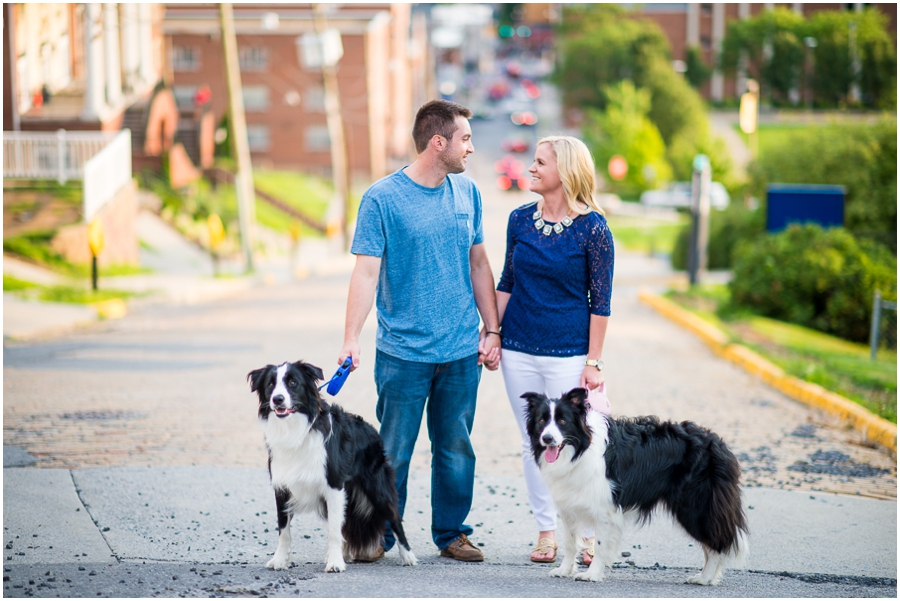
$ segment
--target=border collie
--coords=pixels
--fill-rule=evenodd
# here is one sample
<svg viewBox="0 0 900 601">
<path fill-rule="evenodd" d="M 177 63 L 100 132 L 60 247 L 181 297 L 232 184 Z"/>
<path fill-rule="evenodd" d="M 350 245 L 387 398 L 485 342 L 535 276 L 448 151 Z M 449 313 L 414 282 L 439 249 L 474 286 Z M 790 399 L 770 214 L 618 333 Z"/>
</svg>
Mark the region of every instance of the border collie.
<svg viewBox="0 0 900 601">
<path fill-rule="evenodd" d="M 294 514 L 316 511 L 327 523 L 328 546 L 325 562 L 325 572 L 341 572 L 346 569 L 345 558 L 370 561 L 379 554 L 386 523 L 390 525 L 396 535 L 403 565 L 416 565 L 417 561 L 407 542 L 399 513 L 394 471 L 386 456 L 382 440 L 376 430 L 361 418 L 323 400 L 316 385 L 317 380 L 323 380 L 323 371 L 318 367 L 299 361 L 278 366 L 270 365 L 250 372 L 251 391 L 259 395 L 259 420 L 265 435 L 270 477 L 275 493 L 279 533 L 278 547 L 266 567 L 285 570 L 290 564 L 291 547 L 290 520 Z"/>
<path fill-rule="evenodd" d="M 704 550 L 705 564 L 701 572 L 689 578 L 688 584 L 717 585 L 723 573 L 726 559 L 743 559 L 748 551 L 748 525 L 741 501 L 739 462 L 718 435 L 691 422 L 660 422 L 657 417 L 613 418 L 588 408 L 585 389 L 575 388 L 556 400 L 534 392 L 521 395 L 527 402 L 527 431 L 530 437 L 533 455 L 553 497 L 565 527 L 562 543 L 563 558 L 560 566 L 549 573 L 556 577 L 574 576 L 577 580 L 602 581 L 606 565 L 612 566 L 620 542 L 626 516 L 640 524 L 648 523 L 656 506 L 664 508 Z M 575 559 L 579 549 L 575 536 L 589 526 L 597 533 L 598 556 L 584 573 L 576 572 Z"/>
</svg>

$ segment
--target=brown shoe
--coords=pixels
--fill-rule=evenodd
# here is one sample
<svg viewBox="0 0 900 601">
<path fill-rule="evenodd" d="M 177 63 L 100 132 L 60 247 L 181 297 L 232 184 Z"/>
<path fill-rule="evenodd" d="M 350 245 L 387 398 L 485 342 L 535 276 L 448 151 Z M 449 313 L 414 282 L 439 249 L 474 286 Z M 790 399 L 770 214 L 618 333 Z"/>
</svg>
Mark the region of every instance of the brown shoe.
<svg viewBox="0 0 900 601">
<path fill-rule="evenodd" d="M 367 554 L 363 554 L 355 557 L 354 560 L 356 562 L 363 562 L 368 563 L 375 562 L 385 557 L 385 549 L 381 544 L 372 552 Z"/>
<path fill-rule="evenodd" d="M 449 557 L 460 561 L 469 562 L 481 562 L 485 559 L 483 553 L 468 540 L 464 533 L 459 538 L 455 540 L 446 548 L 441 550 L 440 556 L 445 557 Z"/>
</svg>

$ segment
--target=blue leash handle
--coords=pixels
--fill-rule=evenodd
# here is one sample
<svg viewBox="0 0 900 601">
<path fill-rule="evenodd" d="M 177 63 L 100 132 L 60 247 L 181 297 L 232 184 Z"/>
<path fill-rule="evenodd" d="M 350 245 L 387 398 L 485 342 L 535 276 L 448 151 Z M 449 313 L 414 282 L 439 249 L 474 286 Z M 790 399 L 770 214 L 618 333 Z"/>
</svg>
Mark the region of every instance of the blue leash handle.
<svg viewBox="0 0 900 601">
<path fill-rule="evenodd" d="M 352 365 L 352 357 L 347 357 L 341 366 L 337 370 L 330 380 L 322 384 L 319 388 L 320 391 L 327 386 L 327 391 L 330 395 L 335 396 L 337 395 L 347 378 L 350 372 L 350 368 Z"/>
</svg>

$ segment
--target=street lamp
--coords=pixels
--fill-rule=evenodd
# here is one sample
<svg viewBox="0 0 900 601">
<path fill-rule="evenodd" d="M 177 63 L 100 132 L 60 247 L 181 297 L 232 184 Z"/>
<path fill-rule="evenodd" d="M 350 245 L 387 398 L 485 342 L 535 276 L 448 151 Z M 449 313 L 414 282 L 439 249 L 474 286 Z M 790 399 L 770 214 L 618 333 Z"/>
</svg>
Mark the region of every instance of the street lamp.
<svg viewBox="0 0 900 601">
<path fill-rule="evenodd" d="M 817 46 L 817 40 L 813 37 L 809 36 L 804 38 L 804 43 L 807 50 L 806 55 L 806 67 L 805 71 L 807 103 L 807 108 L 812 109 L 812 58 L 814 55 L 813 51 Z"/>
</svg>

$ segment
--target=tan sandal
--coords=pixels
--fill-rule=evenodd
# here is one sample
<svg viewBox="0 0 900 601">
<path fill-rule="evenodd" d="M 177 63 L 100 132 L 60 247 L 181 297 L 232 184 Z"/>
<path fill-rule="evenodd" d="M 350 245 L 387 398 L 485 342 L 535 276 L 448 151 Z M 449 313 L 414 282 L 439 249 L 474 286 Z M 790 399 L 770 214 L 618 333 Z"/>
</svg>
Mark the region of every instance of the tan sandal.
<svg viewBox="0 0 900 601">
<path fill-rule="evenodd" d="M 557 544 L 549 538 L 541 538 L 535 548 L 532 550 L 530 558 L 532 562 L 541 563 L 550 563 L 554 562 L 556 558 Z M 553 554 L 548 557 L 542 557 L 549 553 Z M 535 557 L 535 553 L 539 553 L 539 557 Z"/>
<path fill-rule="evenodd" d="M 583 538 L 582 541 L 584 545 L 581 556 L 581 563 L 586 566 L 590 566 L 594 558 L 595 550 L 595 538 Z"/>
</svg>

